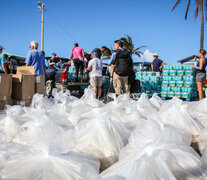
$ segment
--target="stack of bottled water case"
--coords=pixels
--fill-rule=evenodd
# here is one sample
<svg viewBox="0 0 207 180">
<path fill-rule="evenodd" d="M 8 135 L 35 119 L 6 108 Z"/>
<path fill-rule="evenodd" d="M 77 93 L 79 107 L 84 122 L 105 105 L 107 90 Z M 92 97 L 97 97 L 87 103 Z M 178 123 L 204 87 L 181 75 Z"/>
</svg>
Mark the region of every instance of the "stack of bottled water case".
<svg viewBox="0 0 207 180">
<path fill-rule="evenodd" d="M 190 65 L 165 65 L 164 64 L 162 73 L 163 77 L 161 93 L 161 97 L 163 97 L 163 98 L 176 96 L 180 98 L 191 99 L 197 96 L 197 90 L 196 81 L 195 77 L 196 73 L 195 69 L 192 69 Z"/>
<path fill-rule="evenodd" d="M 149 95 L 151 95 L 155 93 L 160 94 L 161 92 L 162 79 L 161 76 L 157 76 L 156 73 L 157 72 L 146 72 L 142 71 L 144 72 L 136 72 L 136 79 L 139 80 L 140 80 L 141 92 L 141 93 L 145 93 Z"/>
<path fill-rule="evenodd" d="M 76 72 L 75 67 L 69 67 L 68 72 L 68 77 L 70 81 L 75 82 L 76 80 Z M 80 77 L 80 72 L 79 75 Z"/>
</svg>

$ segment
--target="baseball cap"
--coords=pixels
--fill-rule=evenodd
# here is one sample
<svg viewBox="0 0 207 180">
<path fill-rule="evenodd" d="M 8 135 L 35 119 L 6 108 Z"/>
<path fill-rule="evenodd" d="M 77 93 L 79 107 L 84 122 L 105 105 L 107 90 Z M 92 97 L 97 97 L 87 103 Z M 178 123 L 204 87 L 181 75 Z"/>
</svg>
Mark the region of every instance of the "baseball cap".
<svg viewBox="0 0 207 180">
<path fill-rule="evenodd" d="M 0 45 L 0 49 L 3 49 L 1 50 L 6 49 L 4 47 Z"/>
<path fill-rule="evenodd" d="M 158 57 L 158 53 L 155 53 L 152 55 Z"/>
<path fill-rule="evenodd" d="M 92 54 L 96 56 L 97 55 L 99 54 L 96 52 L 92 52 Z"/>
<path fill-rule="evenodd" d="M 99 48 L 94 48 L 96 49 L 93 49 L 92 53 L 93 55 L 98 55 L 98 58 L 100 58 L 102 54 Z M 93 54 L 95 51 L 96 54 Z"/>
</svg>

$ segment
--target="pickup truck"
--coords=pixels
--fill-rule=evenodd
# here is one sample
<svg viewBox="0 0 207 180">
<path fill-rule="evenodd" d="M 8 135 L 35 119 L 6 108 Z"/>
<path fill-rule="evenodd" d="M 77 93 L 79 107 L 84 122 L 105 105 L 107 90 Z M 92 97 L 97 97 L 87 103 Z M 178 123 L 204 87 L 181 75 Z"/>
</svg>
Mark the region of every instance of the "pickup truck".
<svg viewBox="0 0 207 180">
<path fill-rule="evenodd" d="M 50 69 L 46 69 L 46 79 L 45 90 L 45 94 L 48 98 L 49 97 L 53 94 L 52 93 L 53 88 L 57 88 L 58 91 L 62 90 L 65 91 L 66 89 L 70 90 L 71 93 L 79 97 L 80 97 L 83 95 L 84 91 L 84 89 L 88 87 L 89 83 L 89 79 L 85 79 L 85 82 L 75 82 L 70 78 L 69 73 L 69 67 L 66 66 L 65 68 L 56 70 Z"/>
</svg>

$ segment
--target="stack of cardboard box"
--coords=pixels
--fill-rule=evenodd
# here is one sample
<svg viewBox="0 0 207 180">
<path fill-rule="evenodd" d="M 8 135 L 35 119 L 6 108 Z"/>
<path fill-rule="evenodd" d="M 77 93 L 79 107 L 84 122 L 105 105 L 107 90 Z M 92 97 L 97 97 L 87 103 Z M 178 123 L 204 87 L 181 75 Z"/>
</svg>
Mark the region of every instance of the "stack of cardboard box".
<svg viewBox="0 0 207 180">
<path fill-rule="evenodd" d="M 28 106 L 31 104 L 33 96 L 35 93 L 44 94 L 45 76 L 43 75 L 34 75 L 34 67 L 30 66 L 19 66 L 21 67 L 17 67 L 17 74 L 13 75 L 13 81 L 12 96 L 14 101 L 14 105 Z"/>
<path fill-rule="evenodd" d="M 0 109 L 4 109 L 5 105 L 13 105 L 13 100 L 11 99 L 12 91 L 12 75 L 5 74 L 1 73 L 3 74 L 0 74 Z"/>
</svg>

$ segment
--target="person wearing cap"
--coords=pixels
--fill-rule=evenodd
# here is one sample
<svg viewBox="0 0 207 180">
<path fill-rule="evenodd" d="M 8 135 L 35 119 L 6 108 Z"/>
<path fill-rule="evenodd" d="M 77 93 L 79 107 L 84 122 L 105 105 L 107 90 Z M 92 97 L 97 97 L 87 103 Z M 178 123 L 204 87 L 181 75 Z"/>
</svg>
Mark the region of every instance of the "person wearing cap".
<svg viewBox="0 0 207 180">
<path fill-rule="evenodd" d="M 6 73 L 7 75 L 7 71 L 6 64 L 7 63 L 5 58 L 3 54 L 2 54 L 4 47 L 0 45 L 0 73 Z"/>
<path fill-rule="evenodd" d="M 102 78 L 102 71 L 103 65 L 101 59 L 100 61 L 101 53 L 100 49 L 96 49 L 98 48 L 94 49 L 91 53 L 93 59 L 89 61 L 89 63 L 87 69 L 86 68 L 85 72 L 89 71 L 91 72 L 90 75 L 90 83 L 93 88 L 93 90 L 95 94 L 95 98 L 96 98 L 100 99 L 101 97 Z"/>
<path fill-rule="evenodd" d="M 45 58 L 44 54 L 40 51 L 36 50 L 38 49 L 38 43 L 37 41 L 33 41 L 31 42 L 30 43 L 30 50 L 27 55 L 26 60 L 25 59 L 26 66 L 34 66 L 35 74 L 36 75 L 44 75 L 45 73 Z"/>
<path fill-rule="evenodd" d="M 154 59 L 151 65 L 151 70 L 155 72 L 161 73 L 162 68 L 165 64 L 165 62 L 164 62 L 160 59 L 158 59 L 159 55 L 158 57 L 158 53 L 154 53 L 153 55 Z"/>
<path fill-rule="evenodd" d="M 58 63 L 61 63 L 61 59 L 58 57 L 57 57 L 56 53 L 52 53 L 52 55 L 48 62 L 49 62 L 49 66 L 50 64 L 49 68 L 52 69 L 57 70 L 57 69 L 60 64 Z"/>
</svg>

